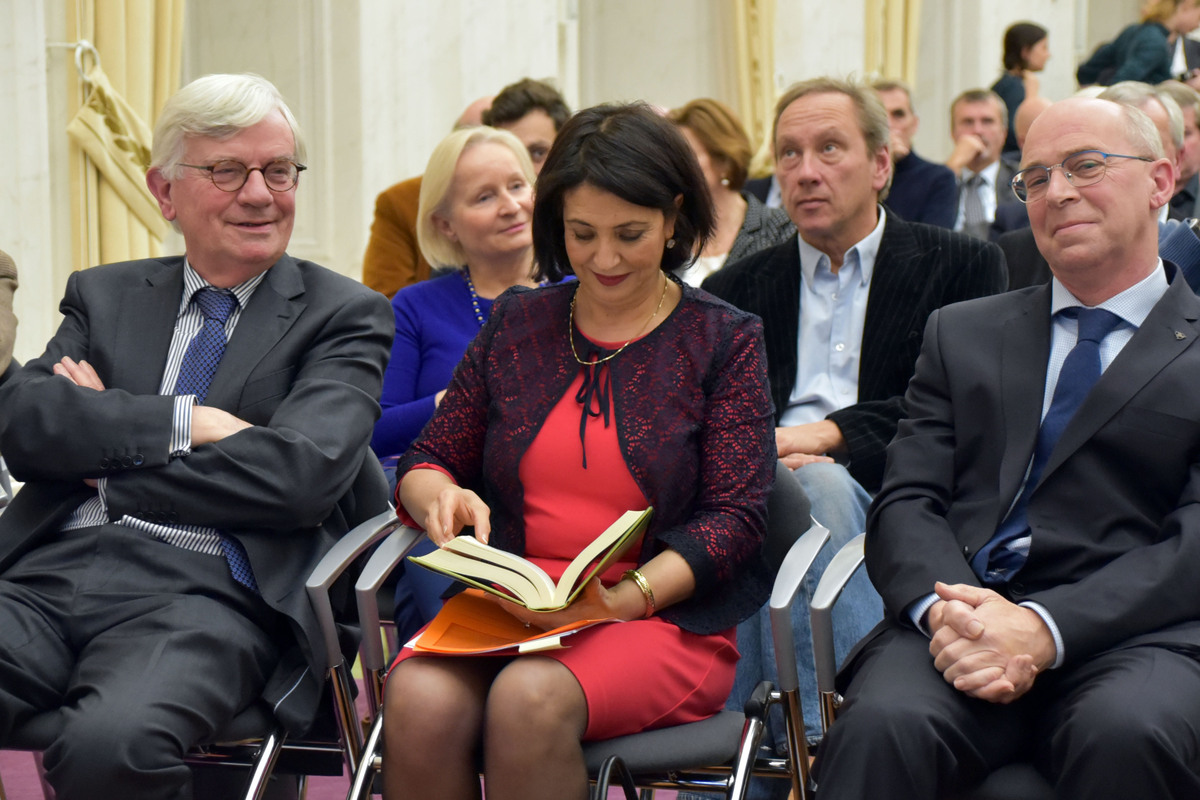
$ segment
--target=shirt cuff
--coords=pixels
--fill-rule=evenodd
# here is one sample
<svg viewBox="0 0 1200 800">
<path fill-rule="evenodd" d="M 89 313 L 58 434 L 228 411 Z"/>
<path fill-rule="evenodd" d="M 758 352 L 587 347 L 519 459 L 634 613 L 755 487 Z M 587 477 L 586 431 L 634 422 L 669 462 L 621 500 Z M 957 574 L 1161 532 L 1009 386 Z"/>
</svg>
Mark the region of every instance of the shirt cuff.
<svg viewBox="0 0 1200 800">
<path fill-rule="evenodd" d="M 1061 633 L 1048 610 L 1040 604 L 1032 601 L 1026 601 L 1018 604 L 1023 607 L 1028 608 L 1038 614 L 1047 626 L 1053 638 L 1056 650 L 1055 658 L 1049 669 L 1056 669 L 1063 663 L 1065 652 L 1064 644 Z"/>
<path fill-rule="evenodd" d="M 174 458 L 188 455 L 191 451 L 191 431 L 192 409 L 197 403 L 197 398 L 193 395 L 176 395 L 174 399 L 174 404 L 172 420 L 172 433 L 169 448 L 169 457 Z"/>
<path fill-rule="evenodd" d="M 926 636 L 931 637 L 926 618 L 927 611 L 940 599 L 936 593 L 930 593 L 930 594 L 913 602 L 910 606 L 908 612 L 910 618 L 914 626 Z"/>
</svg>

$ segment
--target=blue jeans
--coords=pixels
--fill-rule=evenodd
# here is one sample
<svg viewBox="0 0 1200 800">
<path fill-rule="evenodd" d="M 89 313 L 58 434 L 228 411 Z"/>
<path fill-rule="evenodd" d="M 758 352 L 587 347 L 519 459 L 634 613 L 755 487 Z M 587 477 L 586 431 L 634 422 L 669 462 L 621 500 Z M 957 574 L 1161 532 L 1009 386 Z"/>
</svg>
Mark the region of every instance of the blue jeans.
<svg viewBox="0 0 1200 800">
<path fill-rule="evenodd" d="M 792 614 L 802 707 L 807 736 L 811 743 L 822 736 L 808 607 L 820 576 L 833 556 L 847 541 L 863 531 L 871 497 L 840 464 L 817 462 L 799 468 L 792 472 L 810 498 L 812 517 L 830 530 L 830 539 L 817 558 L 805 579 Z M 732 691 L 725 707 L 740 711 L 756 686 L 765 679 L 778 683 L 768 609 L 765 604 L 756 614 L 740 624 L 737 633 L 740 658 Z M 882 600 L 861 568 L 844 590 L 833 610 L 836 656 L 839 666 L 852 646 L 879 622 L 883 615 Z M 751 780 L 747 800 L 785 799 L 791 786 L 788 781 L 762 778 Z M 771 711 L 766 738 L 779 754 L 787 751 L 782 711 L 777 707 Z M 681 793 L 678 800 L 699 800 L 712 795 Z"/>
</svg>

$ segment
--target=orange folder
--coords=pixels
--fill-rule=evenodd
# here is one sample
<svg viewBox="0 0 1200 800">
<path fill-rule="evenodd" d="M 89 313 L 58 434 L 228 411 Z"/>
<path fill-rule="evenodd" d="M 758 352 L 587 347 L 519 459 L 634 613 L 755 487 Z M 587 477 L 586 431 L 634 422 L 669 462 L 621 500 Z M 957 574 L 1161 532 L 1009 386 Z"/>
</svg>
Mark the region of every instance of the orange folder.
<svg viewBox="0 0 1200 800">
<path fill-rule="evenodd" d="M 448 599 L 430 624 L 408 644 L 417 653 L 456 655 L 495 653 L 511 650 L 521 653 L 560 648 L 563 637 L 596 624 L 621 621 L 614 618 L 603 620 L 582 620 L 550 630 L 543 631 L 535 627 L 527 627 L 497 604 L 487 598 L 480 589 L 468 589 Z"/>
</svg>

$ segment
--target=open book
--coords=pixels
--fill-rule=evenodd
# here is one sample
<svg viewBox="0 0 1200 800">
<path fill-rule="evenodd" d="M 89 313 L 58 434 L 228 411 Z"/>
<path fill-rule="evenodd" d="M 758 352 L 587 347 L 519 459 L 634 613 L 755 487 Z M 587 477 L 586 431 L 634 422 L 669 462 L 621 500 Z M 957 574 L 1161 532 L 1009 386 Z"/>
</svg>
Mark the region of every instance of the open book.
<svg viewBox="0 0 1200 800">
<path fill-rule="evenodd" d="M 590 580 L 601 573 L 620 558 L 633 542 L 637 541 L 647 527 L 653 508 L 640 511 L 627 511 L 587 546 L 568 566 L 557 583 L 540 567 L 517 555 L 483 544 L 472 536 L 458 536 L 442 548 L 422 556 L 411 556 L 409 560 L 422 566 L 523 605 L 534 611 L 553 611 L 569 606 Z"/>
</svg>

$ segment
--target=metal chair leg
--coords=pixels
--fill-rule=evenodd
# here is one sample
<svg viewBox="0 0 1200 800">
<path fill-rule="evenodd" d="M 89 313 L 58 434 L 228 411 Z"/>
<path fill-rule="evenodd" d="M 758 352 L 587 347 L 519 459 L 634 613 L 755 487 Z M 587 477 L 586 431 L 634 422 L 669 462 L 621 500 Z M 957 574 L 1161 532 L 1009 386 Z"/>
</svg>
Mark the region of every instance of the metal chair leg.
<svg viewBox="0 0 1200 800">
<path fill-rule="evenodd" d="M 248 779 L 244 796 L 248 800 L 262 800 L 280 752 L 284 737 L 283 732 L 275 731 L 266 736 L 263 740 L 255 760 L 254 766 Z"/>
<path fill-rule="evenodd" d="M 381 743 L 383 726 L 382 709 L 380 709 L 375 719 L 362 752 L 361 758 L 355 766 L 350 789 L 346 800 L 368 800 L 377 770 L 374 763 L 380 756 L 378 751 Z"/>
</svg>

